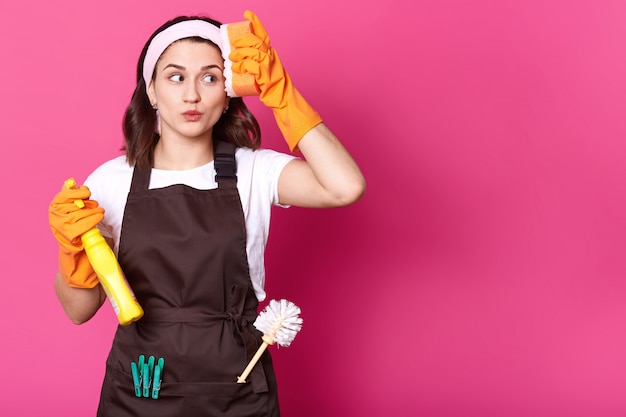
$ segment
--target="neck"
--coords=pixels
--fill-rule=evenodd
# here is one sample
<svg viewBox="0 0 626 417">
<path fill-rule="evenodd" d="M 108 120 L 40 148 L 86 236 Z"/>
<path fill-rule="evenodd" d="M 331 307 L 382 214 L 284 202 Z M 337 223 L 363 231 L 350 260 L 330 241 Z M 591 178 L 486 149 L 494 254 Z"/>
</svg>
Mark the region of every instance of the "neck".
<svg viewBox="0 0 626 417">
<path fill-rule="evenodd" d="M 154 151 L 154 168 L 166 170 L 183 170 L 195 168 L 206 164 L 213 160 L 213 139 L 209 136 L 207 140 L 195 139 L 197 140 L 190 140 L 170 139 L 162 137 L 156 145 Z"/>
</svg>

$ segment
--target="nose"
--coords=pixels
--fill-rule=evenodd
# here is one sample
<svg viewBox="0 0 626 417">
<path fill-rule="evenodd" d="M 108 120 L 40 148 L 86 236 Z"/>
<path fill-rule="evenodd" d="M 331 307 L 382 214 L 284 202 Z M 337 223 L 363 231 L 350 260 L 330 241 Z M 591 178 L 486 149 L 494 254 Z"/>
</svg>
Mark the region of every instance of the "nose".
<svg viewBox="0 0 626 417">
<path fill-rule="evenodd" d="M 186 102 L 190 102 L 194 103 L 200 101 L 200 96 L 198 86 L 195 82 L 191 81 L 187 83 L 184 93 L 184 99 Z"/>
</svg>

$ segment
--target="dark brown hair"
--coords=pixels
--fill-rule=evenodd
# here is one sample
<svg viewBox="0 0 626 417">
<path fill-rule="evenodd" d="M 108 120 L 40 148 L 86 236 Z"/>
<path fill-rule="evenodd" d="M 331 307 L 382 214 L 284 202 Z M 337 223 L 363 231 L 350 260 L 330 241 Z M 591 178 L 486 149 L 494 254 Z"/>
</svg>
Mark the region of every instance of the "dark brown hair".
<svg viewBox="0 0 626 417">
<path fill-rule="evenodd" d="M 150 43 L 157 34 L 169 27 L 177 23 L 188 20 L 204 20 L 219 27 L 220 23 L 210 18 L 195 16 L 180 16 L 167 22 L 157 29 L 150 37 L 143 48 L 138 61 L 136 78 L 137 84 L 123 119 L 123 130 L 125 141 L 124 150 L 129 163 L 134 164 L 142 169 L 150 169 L 153 164 L 153 151 L 161 136 L 155 130 L 157 119 L 155 111 L 152 107 L 146 91 L 146 87 L 143 77 L 143 63 Z M 231 98 L 227 110 L 213 127 L 213 140 L 222 140 L 233 144 L 238 147 L 259 148 L 261 144 L 261 131 L 258 123 L 241 98 Z M 199 37 L 189 38 L 190 40 L 201 42 L 205 42 L 217 47 L 213 42 Z"/>
</svg>

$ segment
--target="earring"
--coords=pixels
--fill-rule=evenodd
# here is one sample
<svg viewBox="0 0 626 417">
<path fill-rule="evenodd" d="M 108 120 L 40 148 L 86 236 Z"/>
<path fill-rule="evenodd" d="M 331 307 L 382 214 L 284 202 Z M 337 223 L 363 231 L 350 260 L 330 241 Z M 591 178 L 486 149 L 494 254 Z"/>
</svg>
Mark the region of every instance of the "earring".
<svg viewBox="0 0 626 417">
<path fill-rule="evenodd" d="M 151 103 L 152 108 L 155 110 L 157 110 L 157 106 L 156 103 Z"/>
<path fill-rule="evenodd" d="M 228 111 L 229 107 L 228 104 L 224 110 L 223 109 L 223 114 L 224 114 Z"/>
</svg>

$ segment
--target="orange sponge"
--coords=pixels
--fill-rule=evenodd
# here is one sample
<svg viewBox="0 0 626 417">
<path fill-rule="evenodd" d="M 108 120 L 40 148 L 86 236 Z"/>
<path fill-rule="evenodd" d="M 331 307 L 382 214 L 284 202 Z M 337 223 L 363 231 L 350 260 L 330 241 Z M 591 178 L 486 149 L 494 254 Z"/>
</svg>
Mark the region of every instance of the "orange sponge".
<svg viewBox="0 0 626 417">
<path fill-rule="evenodd" d="M 255 96 L 261 94 L 257 85 L 253 74 L 245 73 L 237 73 L 232 71 L 232 64 L 228 57 L 233 47 L 231 41 L 235 37 L 252 31 L 250 21 L 239 22 L 226 24 L 221 26 L 222 36 L 224 40 L 222 54 L 225 61 L 225 69 L 224 74 L 226 78 L 226 92 L 231 97 Z"/>
</svg>

